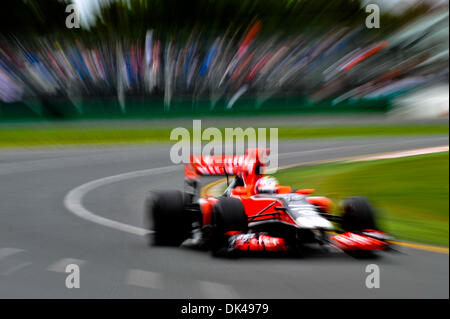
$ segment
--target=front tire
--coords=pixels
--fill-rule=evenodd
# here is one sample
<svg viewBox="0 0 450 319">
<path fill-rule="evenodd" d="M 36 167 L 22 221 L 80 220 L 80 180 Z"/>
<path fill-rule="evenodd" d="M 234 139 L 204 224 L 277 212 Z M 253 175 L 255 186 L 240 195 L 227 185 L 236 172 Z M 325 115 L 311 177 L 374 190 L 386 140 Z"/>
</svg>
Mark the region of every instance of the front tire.
<svg viewBox="0 0 450 319">
<path fill-rule="evenodd" d="M 175 190 L 167 191 L 154 192 L 147 202 L 145 215 L 147 219 L 147 223 L 152 225 L 154 233 L 150 237 L 149 243 L 158 246 L 179 246 L 189 235 L 191 228 L 191 223 L 188 214 L 185 213 L 185 201 L 183 192 Z"/>
<path fill-rule="evenodd" d="M 365 229 L 377 229 L 375 221 L 375 211 L 368 200 L 364 197 L 349 197 L 351 198 L 344 199 L 342 204 L 344 212 L 342 218 L 341 226 L 344 231 L 348 231 L 352 232 L 357 231 L 361 231 Z"/>
<path fill-rule="evenodd" d="M 212 219 L 213 231 L 211 241 L 211 247 L 213 255 L 221 255 L 228 247 L 227 236 L 224 234 L 229 231 L 238 231 L 244 233 L 248 231 L 248 219 L 243 205 L 239 199 L 227 197 L 221 197 L 214 207 L 212 214 Z"/>
</svg>

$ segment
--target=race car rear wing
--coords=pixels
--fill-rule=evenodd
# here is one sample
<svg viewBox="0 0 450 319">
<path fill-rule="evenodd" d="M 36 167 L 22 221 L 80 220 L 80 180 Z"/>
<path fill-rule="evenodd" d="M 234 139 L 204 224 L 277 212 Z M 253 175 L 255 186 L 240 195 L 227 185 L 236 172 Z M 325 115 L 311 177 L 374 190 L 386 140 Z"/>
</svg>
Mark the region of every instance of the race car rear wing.
<svg viewBox="0 0 450 319">
<path fill-rule="evenodd" d="M 185 168 L 185 175 L 189 178 L 195 177 L 195 175 L 218 176 L 223 176 L 238 175 L 241 173 L 245 172 L 249 174 L 263 174 L 266 161 L 266 157 L 269 153 L 269 149 L 255 148 L 257 149 L 247 149 L 245 155 L 209 155 L 205 156 L 191 155 L 190 162 Z"/>
</svg>

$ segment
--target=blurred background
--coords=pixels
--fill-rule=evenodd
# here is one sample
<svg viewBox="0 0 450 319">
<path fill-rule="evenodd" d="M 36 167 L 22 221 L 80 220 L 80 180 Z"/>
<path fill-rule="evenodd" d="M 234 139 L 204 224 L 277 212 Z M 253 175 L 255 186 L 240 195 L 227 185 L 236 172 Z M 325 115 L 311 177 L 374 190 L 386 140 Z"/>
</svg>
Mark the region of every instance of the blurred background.
<svg viewBox="0 0 450 319">
<path fill-rule="evenodd" d="M 448 41 L 449 31 L 448 0 L 407 0 L 385 1 L 343 0 L 336 1 L 320 0 L 198 0 L 186 1 L 164 0 L 17 0 L 2 4 L 0 46 L 0 120 L 48 119 L 131 118 L 146 118 L 198 114 L 259 114 L 303 112 L 313 113 L 362 112 L 388 113 L 395 117 L 448 117 Z M 370 13 L 365 8 L 368 3 L 377 3 L 380 9 L 380 28 L 368 28 L 365 22 Z M 78 11 L 79 28 L 66 28 L 67 20 L 74 22 L 71 10 L 65 10 L 73 3 Z"/>
</svg>

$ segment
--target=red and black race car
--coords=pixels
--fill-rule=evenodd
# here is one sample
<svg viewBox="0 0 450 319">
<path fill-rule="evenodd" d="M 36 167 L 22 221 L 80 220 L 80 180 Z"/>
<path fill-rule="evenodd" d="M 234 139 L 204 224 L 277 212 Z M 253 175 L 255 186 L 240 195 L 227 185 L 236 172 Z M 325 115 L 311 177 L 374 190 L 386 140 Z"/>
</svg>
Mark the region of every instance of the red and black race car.
<svg viewBox="0 0 450 319">
<path fill-rule="evenodd" d="M 341 202 L 342 214 L 338 215 L 331 214 L 332 203 L 330 199 L 320 196 L 312 196 L 314 189 L 299 189 L 295 190 L 288 186 L 281 186 L 272 178 L 265 175 L 265 158 L 269 151 L 265 149 L 248 149 L 244 155 L 218 156 L 191 156 L 190 164 L 185 166 L 185 191 L 174 190 L 154 192 L 146 203 L 145 215 L 154 232 L 150 235 L 152 244 L 172 246 L 186 245 L 211 250 L 214 255 L 229 255 L 244 251 L 267 251 L 300 252 L 305 244 L 317 243 L 326 247 L 333 246 L 339 249 L 352 252 L 385 250 L 389 248 L 391 236 L 377 229 L 374 210 L 365 197 L 350 197 Z M 221 197 L 200 196 L 199 175 L 212 175 L 235 176 Z"/>
</svg>

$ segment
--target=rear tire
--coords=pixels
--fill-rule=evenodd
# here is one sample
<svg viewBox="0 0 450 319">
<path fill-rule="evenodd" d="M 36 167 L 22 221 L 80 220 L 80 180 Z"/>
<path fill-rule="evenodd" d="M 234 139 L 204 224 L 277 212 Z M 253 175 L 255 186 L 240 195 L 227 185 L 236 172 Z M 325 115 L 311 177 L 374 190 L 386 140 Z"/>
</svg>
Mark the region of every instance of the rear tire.
<svg viewBox="0 0 450 319">
<path fill-rule="evenodd" d="M 151 198 L 149 198 L 146 204 L 146 209 L 147 227 L 151 222 L 154 233 L 149 236 L 149 243 L 158 246 L 179 246 L 189 235 L 191 229 L 191 225 L 188 214 L 184 213 L 185 202 L 183 192 L 175 190 L 167 191 L 154 192 Z"/>
<path fill-rule="evenodd" d="M 361 231 L 365 229 L 376 229 L 375 216 L 375 212 L 369 201 L 364 197 L 351 197 L 343 200 L 343 206 L 344 212 L 342 218 L 341 226 L 344 231 Z"/>
<path fill-rule="evenodd" d="M 212 214 L 212 219 L 213 231 L 211 241 L 211 247 L 213 255 L 223 255 L 224 251 L 228 249 L 228 240 L 225 233 L 229 231 L 239 231 L 243 233 L 247 232 L 248 228 L 248 219 L 243 205 L 239 199 L 227 197 L 221 197 L 214 207 Z"/>
</svg>

